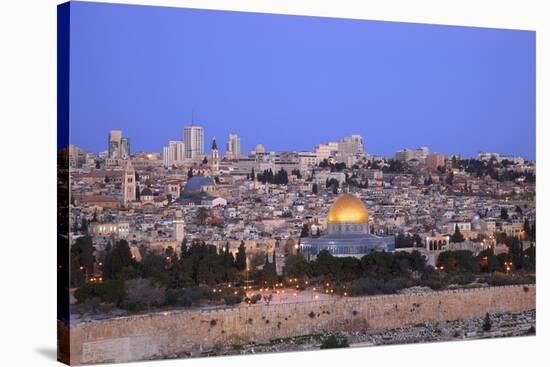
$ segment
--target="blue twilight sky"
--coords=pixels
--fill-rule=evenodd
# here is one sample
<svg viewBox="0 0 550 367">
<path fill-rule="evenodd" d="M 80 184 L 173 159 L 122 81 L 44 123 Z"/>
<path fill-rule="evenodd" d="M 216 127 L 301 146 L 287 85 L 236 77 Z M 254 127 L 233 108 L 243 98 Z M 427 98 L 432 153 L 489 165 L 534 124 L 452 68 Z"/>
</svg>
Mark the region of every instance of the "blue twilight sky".
<svg viewBox="0 0 550 367">
<path fill-rule="evenodd" d="M 215 136 L 224 152 L 228 133 L 235 132 L 241 137 L 242 152 L 246 152 L 262 142 L 268 150 L 311 150 L 315 144 L 334 140 L 350 134 L 362 134 L 368 153 L 390 155 L 399 149 L 427 146 L 433 151 L 473 156 L 479 151 L 495 151 L 535 159 L 535 32 L 264 14 L 73 2 L 71 6 L 71 143 L 96 152 L 107 149 L 107 131 L 118 128 L 131 139 L 132 151 L 161 151 L 168 140 L 182 140 L 183 126 L 191 122 L 193 111 L 195 123 L 204 126 L 207 141 Z"/>
</svg>

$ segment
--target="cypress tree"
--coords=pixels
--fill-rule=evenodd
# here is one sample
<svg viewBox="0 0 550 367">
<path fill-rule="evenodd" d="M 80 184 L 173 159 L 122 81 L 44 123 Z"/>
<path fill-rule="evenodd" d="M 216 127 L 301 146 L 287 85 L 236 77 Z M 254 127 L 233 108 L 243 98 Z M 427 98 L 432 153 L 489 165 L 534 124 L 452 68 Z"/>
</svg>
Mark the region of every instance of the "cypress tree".
<svg viewBox="0 0 550 367">
<path fill-rule="evenodd" d="M 242 271 L 246 269 L 246 250 L 245 246 L 244 241 L 241 241 L 236 257 L 236 261 L 235 264 L 238 270 Z"/>
<path fill-rule="evenodd" d="M 309 235 L 309 225 L 308 227 L 307 223 L 304 223 L 302 227 L 301 233 L 300 236 L 301 238 L 310 236 Z"/>
<path fill-rule="evenodd" d="M 464 237 L 460 231 L 458 224 L 455 225 L 455 230 L 452 236 L 451 237 L 451 242 L 457 243 L 462 242 L 464 242 L 465 238 Z"/>
<path fill-rule="evenodd" d="M 528 240 L 529 239 L 531 238 L 531 227 L 528 218 L 525 218 L 523 228 L 524 234 Z"/>
<path fill-rule="evenodd" d="M 187 247 L 187 240 L 185 237 L 182 241 L 180 251 L 180 258 L 181 258 L 187 255 L 188 248 Z"/>
</svg>

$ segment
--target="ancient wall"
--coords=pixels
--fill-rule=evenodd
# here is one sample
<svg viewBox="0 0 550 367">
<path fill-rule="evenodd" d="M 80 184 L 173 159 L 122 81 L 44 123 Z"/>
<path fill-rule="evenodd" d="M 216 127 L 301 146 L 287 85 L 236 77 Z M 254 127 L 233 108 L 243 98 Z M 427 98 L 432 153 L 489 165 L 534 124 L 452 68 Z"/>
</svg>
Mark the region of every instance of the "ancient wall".
<svg viewBox="0 0 550 367">
<path fill-rule="evenodd" d="M 179 311 L 126 317 L 71 326 L 71 364 L 110 362 L 120 362 L 159 358 L 224 345 L 241 344 L 253 341 L 260 343 L 267 342 L 272 339 L 329 331 L 350 331 L 368 328 L 390 328 L 427 322 L 477 318 L 488 312 L 525 311 L 535 308 L 536 290 L 534 285 L 522 286 L 509 286 L 401 295 L 390 295 L 355 298 L 338 298 L 331 300 L 305 303 L 194 311 Z"/>
</svg>

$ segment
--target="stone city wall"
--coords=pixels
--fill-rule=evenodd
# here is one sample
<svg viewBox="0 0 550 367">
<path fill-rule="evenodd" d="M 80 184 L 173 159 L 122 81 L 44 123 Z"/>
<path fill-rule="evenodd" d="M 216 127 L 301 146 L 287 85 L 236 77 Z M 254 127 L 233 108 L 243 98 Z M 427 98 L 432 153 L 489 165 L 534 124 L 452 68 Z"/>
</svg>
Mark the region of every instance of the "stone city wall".
<svg viewBox="0 0 550 367">
<path fill-rule="evenodd" d="M 303 303 L 204 310 L 187 310 L 132 316 L 70 326 L 70 346 L 71 364 L 85 364 L 109 362 L 122 362 L 160 358 L 205 350 L 221 346 L 254 342 L 264 343 L 274 339 L 330 331 L 354 331 L 369 328 L 391 328 L 420 323 L 475 318 L 482 316 L 486 313 L 530 310 L 536 307 L 536 289 L 534 285 L 520 285 L 399 295 L 389 295 L 353 298 L 341 298 Z"/>
</svg>

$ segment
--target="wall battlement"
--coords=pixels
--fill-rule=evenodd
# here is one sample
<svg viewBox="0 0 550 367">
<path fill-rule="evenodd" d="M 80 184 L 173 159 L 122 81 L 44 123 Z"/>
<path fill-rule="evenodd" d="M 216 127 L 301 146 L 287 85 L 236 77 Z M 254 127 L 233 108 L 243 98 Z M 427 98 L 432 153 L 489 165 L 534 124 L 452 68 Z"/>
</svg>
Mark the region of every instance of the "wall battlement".
<svg viewBox="0 0 550 367">
<path fill-rule="evenodd" d="M 328 300 L 247 307 L 232 307 L 204 310 L 183 310 L 131 316 L 74 325 L 70 326 L 70 344 L 71 364 L 114 362 L 123 362 L 157 358 L 235 344 L 241 344 L 253 342 L 262 343 L 275 339 L 314 333 L 390 328 L 430 322 L 478 318 L 489 312 L 509 312 L 530 310 L 536 308 L 536 287 L 532 285 L 515 285 L 511 286 L 450 290 L 434 292 L 360 297 L 338 298 Z"/>
</svg>

